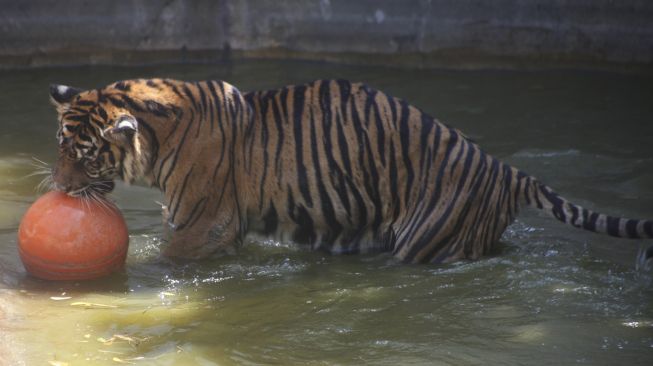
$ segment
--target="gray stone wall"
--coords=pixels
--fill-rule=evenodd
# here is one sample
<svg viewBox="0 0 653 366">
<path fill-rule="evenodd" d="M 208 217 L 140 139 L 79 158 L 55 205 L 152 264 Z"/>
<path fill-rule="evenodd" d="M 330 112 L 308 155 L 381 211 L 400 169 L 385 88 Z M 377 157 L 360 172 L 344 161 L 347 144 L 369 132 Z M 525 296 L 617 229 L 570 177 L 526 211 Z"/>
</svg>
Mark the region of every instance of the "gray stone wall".
<svg viewBox="0 0 653 366">
<path fill-rule="evenodd" d="M 0 66 L 17 66 L 67 64 L 170 62 L 194 60 L 198 61 L 242 57 L 289 57 L 429 66 L 543 65 L 634 65 L 648 68 L 653 62 L 653 1 L 647 0 L 306 0 L 195 0 L 124 0 L 108 1 L 86 0 L 0 0 Z"/>
</svg>

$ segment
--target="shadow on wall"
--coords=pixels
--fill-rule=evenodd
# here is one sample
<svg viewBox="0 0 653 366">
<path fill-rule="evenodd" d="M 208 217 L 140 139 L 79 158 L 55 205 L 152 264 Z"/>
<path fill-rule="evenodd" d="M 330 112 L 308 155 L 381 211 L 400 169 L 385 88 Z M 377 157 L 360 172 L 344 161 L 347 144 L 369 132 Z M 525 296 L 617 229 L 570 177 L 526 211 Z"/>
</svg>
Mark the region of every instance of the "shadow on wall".
<svg viewBox="0 0 653 366">
<path fill-rule="evenodd" d="M 0 67 L 75 64 L 126 64 L 164 62 L 210 61 L 247 57 L 297 58 L 427 67 L 432 66 L 476 67 L 497 66 L 622 66 L 647 68 L 653 61 L 653 3 L 647 0 L 499 0 L 491 1 L 469 0 L 430 1 L 418 0 L 237 0 L 167 0 L 104 2 L 70 0 L 63 6 L 55 0 L 0 1 Z"/>
</svg>

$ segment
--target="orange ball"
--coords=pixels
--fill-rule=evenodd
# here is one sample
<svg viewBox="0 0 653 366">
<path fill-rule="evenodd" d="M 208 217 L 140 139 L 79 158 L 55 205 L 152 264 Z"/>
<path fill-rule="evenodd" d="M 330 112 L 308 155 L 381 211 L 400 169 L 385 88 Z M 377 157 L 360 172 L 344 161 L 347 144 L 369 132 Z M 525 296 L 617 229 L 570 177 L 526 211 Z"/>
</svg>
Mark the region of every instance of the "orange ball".
<svg viewBox="0 0 653 366">
<path fill-rule="evenodd" d="M 19 226 L 18 239 L 20 257 L 27 271 L 35 277 L 50 280 L 79 280 L 97 278 L 111 273 L 123 267 L 126 257 L 129 239 L 126 225 L 123 217 L 116 206 L 108 202 L 101 204 L 97 202 L 67 195 L 63 192 L 51 191 L 42 196 L 28 209 Z"/>
</svg>

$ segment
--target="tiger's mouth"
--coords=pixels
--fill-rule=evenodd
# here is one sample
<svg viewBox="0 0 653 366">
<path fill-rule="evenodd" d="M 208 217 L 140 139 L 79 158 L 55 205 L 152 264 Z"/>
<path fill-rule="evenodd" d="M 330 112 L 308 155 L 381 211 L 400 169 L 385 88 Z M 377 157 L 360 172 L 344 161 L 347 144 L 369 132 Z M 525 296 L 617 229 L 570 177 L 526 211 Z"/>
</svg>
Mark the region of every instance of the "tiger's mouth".
<svg viewBox="0 0 653 366">
<path fill-rule="evenodd" d="M 70 196 L 75 197 L 98 196 L 103 196 L 113 191 L 115 187 L 114 181 L 110 180 L 105 180 L 101 181 L 94 181 L 89 183 L 89 184 L 77 189 L 65 192 Z"/>
</svg>

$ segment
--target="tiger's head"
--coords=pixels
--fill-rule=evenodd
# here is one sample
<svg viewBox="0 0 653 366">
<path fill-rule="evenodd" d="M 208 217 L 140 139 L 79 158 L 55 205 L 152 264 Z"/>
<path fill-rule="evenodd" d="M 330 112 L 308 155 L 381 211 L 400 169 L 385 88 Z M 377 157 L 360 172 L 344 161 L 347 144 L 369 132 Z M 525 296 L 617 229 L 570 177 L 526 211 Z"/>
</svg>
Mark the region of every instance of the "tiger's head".
<svg viewBox="0 0 653 366">
<path fill-rule="evenodd" d="M 139 122 L 143 118 L 141 110 L 137 110 L 137 104 L 129 94 L 129 89 L 119 82 L 101 89 L 86 90 L 60 85 L 51 85 L 50 90 L 51 101 L 57 109 L 59 125 L 57 130 L 58 150 L 58 158 L 52 170 L 52 177 L 54 188 L 74 196 L 105 194 L 114 189 L 114 179 L 119 178 L 129 182 L 142 175 L 148 165 L 151 154 L 142 148 L 147 142 L 140 133 Z"/>
</svg>

